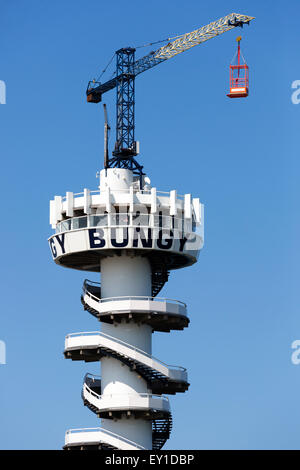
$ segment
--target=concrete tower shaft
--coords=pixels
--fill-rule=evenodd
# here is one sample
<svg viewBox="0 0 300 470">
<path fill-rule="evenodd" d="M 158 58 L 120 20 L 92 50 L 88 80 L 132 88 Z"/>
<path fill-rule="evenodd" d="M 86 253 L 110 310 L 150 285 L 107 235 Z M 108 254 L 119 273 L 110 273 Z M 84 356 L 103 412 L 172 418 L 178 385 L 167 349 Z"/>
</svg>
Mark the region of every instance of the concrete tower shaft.
<svg viewBox="0 0 300 470">
<path fill-rule="evenodd" d="M 104 258 L 101 262 L 101 292 L 104 298 L 110 298 L 126 296 L 132 297 L 141 296 L 151 297 L 151 266 L 147 258 L 126 253 Z M 118 402 L 122 395 L 128 395 L 132 400 L 139 399 L 140 394 L 151 394 L 147 381 L 127 367 L 119 360 L 111 357 L 101 358 L 102 395 L 112 395 Z M 124 319 L 119 323 L 112 324 L 102 323 L 102 332 L 131 345 L 151 355 L 152 329 L 149 325 L 138 324 L 133 321 L 128 322 Z M 152 449 L 152 423 L 148 420 L 137 419 L 133 416 L 129 417 L 125 412 L 123 417 L 117 421 L 104 419 L 102 427 L 127 438 L 143 447 L 148 449 Z"/>
</svg>

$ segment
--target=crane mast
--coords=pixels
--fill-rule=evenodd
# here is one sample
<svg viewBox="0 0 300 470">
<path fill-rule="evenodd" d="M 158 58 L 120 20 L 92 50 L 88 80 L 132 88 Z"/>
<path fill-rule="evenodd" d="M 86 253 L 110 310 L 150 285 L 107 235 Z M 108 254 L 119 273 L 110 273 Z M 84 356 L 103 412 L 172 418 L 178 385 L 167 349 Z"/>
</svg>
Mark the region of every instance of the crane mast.
<svg viewBox="0 0 300 470">
<path fill-rule="evenodd" d="M 108 166 L 108 132 L 110 131 L 110 127 L 108 123 L 108 118 L 107 113 L 106 104 L 103 105 L 104 109 L 104 117 L 105 121 L 104 128 L 104 168 L 106 169 Z"/>
<path fill-rule="evenodd" d="M 135 158 L 138 153 L 138 147 L 135 137 L 135 77 L 145 71 L 185 51 L 236 27 L 243 27 L 244 24 L 249 24 L 255 17 L 234 13 L 231 14 L 189 33 L 179 36 L 164 46 L 135 61 L 135 49 L 130 47 L 126 48 L 122 48 L 116 51 L 116 66 L 115 77 L 105 83 L 101 83 L 94 81 L 89 81 L 86 93 L 88 102 L 98 103 L 102 100 L 102 95 L 111 89 L 116 88 L 116 142 L 111 158 L 107 158 L 107 167 L 113 167 L 129 169 L 141 177 L 143 174 L 143 167 L 137 162 Z"/>
</svg>

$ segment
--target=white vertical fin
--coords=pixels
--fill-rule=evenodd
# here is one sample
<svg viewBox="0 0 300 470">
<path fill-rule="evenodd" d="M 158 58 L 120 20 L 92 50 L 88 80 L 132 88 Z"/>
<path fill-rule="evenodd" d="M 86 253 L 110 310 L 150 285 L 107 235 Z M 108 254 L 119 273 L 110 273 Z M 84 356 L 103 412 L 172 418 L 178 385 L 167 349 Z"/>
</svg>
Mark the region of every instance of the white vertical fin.
<svg viewBox="0 0 300 470">
<path fill-rule="evenodd" d="M 184 217 L 187 219 L 191 219 L 192 217 L 192 211 L 191 198 L 191 194 L 185 194 L 184 197 Z"/>
<path fill-rule="evenodd" d="M 192 201 L 194 211 L 195 215 L 196 222 L 200 224 L 201 222 L 201 208 L 200 199 L 198 198 L 193 198 Z"/>
<path fill-rule="evenodd" d="M 73 217 L 74 215 L 74 196 L 73 192 L 66 192 L 66 216 L 69 217 Z"/>
<path fill-rule="evenodd" d="M 55 215 L 56 223 L 58 222 L 56 221 L 60 221 L 63 219 L 62 214 L 62 197 L 60 196 L 55 196 L 54 200 L 55 210 Z"/>
<path fill-rule="evenodd" d="M 55 200 L 50 200 L 50 223 L 53 229 L 55 229 L 57 221 L 56 215 L 55 204 Z"/>
<path fill-rule="evenodd" d="M 200 218 L 200 235 L 202 238 L 204 244 L 204 204 L 200 204 L 200 209 L 201 213 Z"/>
<path fill-rule="evenodd" d="M 129 203 L 129 212 L 132 213 L 134 212 L 134 192 L 132 184 L 129 189 L 130 200 Z"/>
<path fill-rule="evenodd" d="M 106 194 L 106 210 L 109 214 L 111 211 L 111 194 L 110 189 L 111 188 L 107 187 Z"/>
<path fill-rule="evenodd" d="M 153 214 L 157 212 L 157 199 L 156 188 L 152 187 L 151 190 L 151 213 L 153 213 Z"/>
<path fill-rule="evenodd" d="M 177 191 L 175 190 L 171 190 L 170 193 L 170 215 L 172 216 L 176 216 L 177 214 L 176 199 L 177 201 Z"/>
<path fill-rule="evenodd" d="M 84 213 L 89 214 L 91 213 L 91 201 L 90 190 L 86 188 L 84 190 Z"/>
</svg>

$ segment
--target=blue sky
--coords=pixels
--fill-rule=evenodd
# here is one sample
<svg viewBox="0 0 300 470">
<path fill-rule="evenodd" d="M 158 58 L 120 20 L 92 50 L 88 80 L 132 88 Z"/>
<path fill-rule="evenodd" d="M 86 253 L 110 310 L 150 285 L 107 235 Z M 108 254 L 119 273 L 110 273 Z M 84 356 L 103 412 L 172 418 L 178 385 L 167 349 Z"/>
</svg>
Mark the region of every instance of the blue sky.
<svg viewBox="0 0 300 470">
<path fill-rule="evenodd" d="M 136 79 L 136 138 L 142 143 L 140 160 L 155 186 L 161 190 L 177 189 L 180 194 L 190 192 L 205 204 L 205 246 L 196 266 L 172 273 L 162 295 L 187 302 L 191 321 L 189 329 L 171 334 L 156 333 L 153 338 L 153 353 L 163 361 L 188 367 L 191 386 L 188 393 L 171 398 L 175 426 L 165 449 L 299 449 L 299 405 L 300 367 L 291 363 L 291 342 L 300 338 L 299 296 L 299 144 L 300 106 L 291 103 L 291 83 L 300 78 L 299 39 L 300 4 L 296 0 L 285 3 L 270 1 L 191 1 L 113 2 L 66 0 L 61 1 L 13 0 L 2 5 L 0 19 L 0 77 L 7 85 L 7 105 L 0 105 L 2 170 L 1 297 L 0 339 L 7 343 L 7 365 L 0 365 L 0 448 L 5 449 L 60 449 L 64 442 L 64 433 L 67 428 L 98 426 L 97 418 L 81 403 L 80 392 L 84 372 L 99 372 L 97 364 L 72 363 L 63 358 L 64 335 L 70 332 L 96 330 L 99 324 L 80 305 L 81 286 L 85 276 L 97 281 L 97 276 L 59 268 L 52 262 L 47 241 L 52 232 L 48 222 L 48 204 L 53 195 L 97 187 L 95 173 L 102 167 L 103 119 L 101 107 L 85 103 L 85 88 L 88 80 L 99 74 L 117 48 L 143 44 L 190 31 L 232 12 L 256 16 L 250 27 L 229 32 L 156 67 Z M 236 36 L 242 33 L 242 50 L 250 68 L 250 96 L 242 101 L 227 98 L 230 62 L 235 52 Z M 114 125 L 114 91 L 106 96 L 110 122 Z M 138 49 L 137 58 L 150 50 Z"/>
</svg>

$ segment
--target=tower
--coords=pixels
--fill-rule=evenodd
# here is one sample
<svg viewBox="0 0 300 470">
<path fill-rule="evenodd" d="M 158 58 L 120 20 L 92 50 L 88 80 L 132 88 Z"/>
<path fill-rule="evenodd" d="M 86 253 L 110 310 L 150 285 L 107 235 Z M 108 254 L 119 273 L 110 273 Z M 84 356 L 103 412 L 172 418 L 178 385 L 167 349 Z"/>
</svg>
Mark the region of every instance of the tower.
<svg viewBox="0 0 300 470">
<path fill-rule="evenodd" d="M 245 15 L 232 13 L 194 31 L 166 40 L 167 44 L 135 61 L 135 49 L 130 47 L 119 49 L 116 53 L 117 62 L 114 77 L 103 83 L 95 80 L 88 82 L 86 93 L 88 103 L 100 103 L 104 93 L 116 88 L 116 143 L 110 159 L 108 155 L 108 125 L 105 107 L 105 149 L 104 168 L 100 173 L 100 186 L 95 192 L 85 188 L 82 193 L 67 192 L 65 196 L 56 196 L 50 203 L 50 223 L 55 232 L 48 240 L 54 262 L 64 267 L 101 274 L 101 282 L 85 280 L 81 299 L 84 309 L 100 321 L 101 331 L 67 334 L 65 341 L 64 356 L 74 361 L 101 362 L 101 378 L 87 373 L 84 379 L 82 397 L 84 404 L 102 420 L 101 427 L 84 429 L 72 429 L 66 432 L 64 449 L 117 449 L 122 450 L 161 449 L 169 437 L 172 426 L 172 417 L 168 395 L 187 391 L 189 386 L 186 368 L 166 365 L 152 354 L 152 334 L 157 331 L 169 333 L 175 330 L 182 330 L 189 325 L 186 303 L 157 296 L 168 279 L 170 271 L 190 266 L 196 262 L 204 241 L 204 228 L 203 205 L 188 193 L 181 197 L 176 190 L 163 192 L 152 186 L 142 167 L 135 159 L 139 152 L 139 145 L 135 138 L 134 110 L 135 104 L 135 77 L 161 63 L 234 28 L 248 24 L 255 18 Z"/>
<path fill-rule="evenodd" d="M 68 430 L 65 437 L 65 449 L 118 449 L 122 450 L 161 449 L 169 437 L 172 426 L 172 416 L 168 395 L 187 391 L 189 385 L 186 368 L 166 365 L 152 354 L 151 337 L 157 331 L 170 333 L 174 330 L 182 330 L 189 325 L 186 303 L 157 296 L 166 282 L 171 271 L 189 266 L 196 262 L 204 241 L 203 207 L 198 198 L 192 198 L 190 194 L 178 195 L 176 191 L 162 192 L 151 186 L 149 178 L 135 175 L 133 170 L 125 168 L 107 168 L 100 171 L 100 185 L 97 191 L 86 189 L 81 193 L 67 192 L 65 196 L 56 196 L 50 203 L 50 222 L 55 232 L 48 240 L 54 262 L 64 267 L 101 274 L 101 282 L 84 280 L 81 300 L 84 309 L 98 319 L 102 331 L 67 334 L 65 341 L 64 357 L 75 361 L 96 362 L 101 363 L 101 378 L 87 373 L 84 379 L 82 397 L 84 404 L 101 419 L 101 427 Z"/>
</svg>

